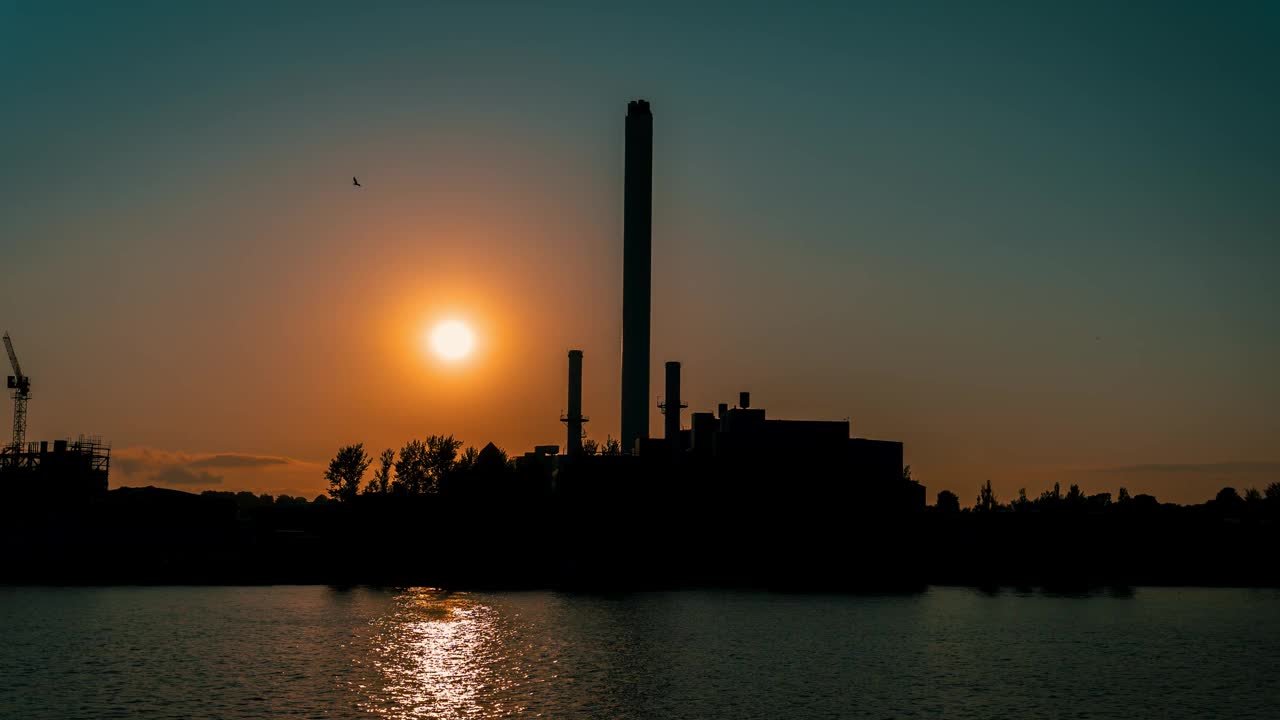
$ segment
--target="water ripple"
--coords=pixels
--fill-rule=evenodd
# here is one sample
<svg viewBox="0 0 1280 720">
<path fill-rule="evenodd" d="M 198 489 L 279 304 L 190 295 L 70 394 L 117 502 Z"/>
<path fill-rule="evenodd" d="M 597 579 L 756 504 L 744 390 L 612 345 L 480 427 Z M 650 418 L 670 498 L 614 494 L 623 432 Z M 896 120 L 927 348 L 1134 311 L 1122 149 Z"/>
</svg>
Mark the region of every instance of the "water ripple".
<svg viewBox="0 0 1280 720">
<path fill-rule="evenodd" d="M 568 718 L 987 717 L 1270 717 L 1280 701 L 1280 592 L 1226 589 L 1140 589 L 1130 594 L 1070 597 L 944 589 L 903 597 L 788 596 L 751 593 L 668 593 L 609 597 L 532 593 L 449 593 L 440 590 L 300 587 L 236 588 L 0 588 L 0 718 L 85 720 L 103 718 L 379 718 L 405 720 L 528 717 Z"/>
</svg>

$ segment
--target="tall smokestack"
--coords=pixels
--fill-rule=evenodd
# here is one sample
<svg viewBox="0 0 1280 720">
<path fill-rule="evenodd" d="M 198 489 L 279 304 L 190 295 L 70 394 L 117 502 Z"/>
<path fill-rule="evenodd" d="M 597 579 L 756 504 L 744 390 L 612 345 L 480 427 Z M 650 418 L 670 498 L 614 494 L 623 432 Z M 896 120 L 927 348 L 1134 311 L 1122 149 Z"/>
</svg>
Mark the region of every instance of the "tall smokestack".
<svg viewBox="0 0 1280 720">
<path fill-rule="evenodd" d="M 680 376 L 681 366 L 679 362 L 670 361 L 665 364 L 665 375 L 666 393 L 663 407 L 664 417 L 664 436 L 675 452 L 679 450 L 681 424 L 680 419 L 681 399 Z"/>
<path fill-rule="evenodd" d="M 624 452 L 633 452 L 638 439 L 648 437 L 650 341 L 652 151 L 652 117 L 648 103 L 642 99 L 629 102 L 626 120 L 625 179 L 624 184 L 624 254 L 621 419 L 621 439 Z"/>
<path fill-rule="evenodd" d="M 572 456 L 578 456 L 582 450 L 582 426 L 587 420 L 582 414 L 582 368 L 583 350 L 569 350 L 568 355 L 568 410 L 562 421 L 566 423 L 567 431 L 566 454 Z"/>
</svg>

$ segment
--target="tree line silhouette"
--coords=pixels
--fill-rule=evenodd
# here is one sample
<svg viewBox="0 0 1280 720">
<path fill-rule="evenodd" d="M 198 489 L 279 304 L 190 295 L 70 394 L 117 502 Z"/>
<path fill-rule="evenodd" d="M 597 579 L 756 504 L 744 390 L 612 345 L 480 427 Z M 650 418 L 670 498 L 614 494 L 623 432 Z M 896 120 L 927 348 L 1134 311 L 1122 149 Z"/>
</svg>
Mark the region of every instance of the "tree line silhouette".
<svg viewBox="0 0 1280 720">
<path fill-rule="evenodd" d="M 464 487 L 502 476 L 515 477 L 516 465 L 506 452 L 495 446 L 482 463 L 481 452 L 472 445 L 463 450 L 463 442 L 450 435 L 428 435 L 424 440 L 409 440 L 398 452 L 390 447 L 382 450 L 376 459 L 367 453 L 362 442 L 341 446 L 323 473 L 330 489 L 309 501 L 304 496 L 257 494 L 247 491 L 206 490 L 201 495 L 233 501 L 240 510 L 352 501 L 359 496 L 414 496 L 462 493 Z M 1096 513 L 1152 511 L 1183 506 L 1159 502 L 1155 496 L 1145 493 L 1133 495 L 1122 485 L 1115 496 L 1107 492 L 1087 494 L 1075 483 L 1064 493 L 1059 482 L 1032 499 L 1025 488 L 1019 488 L 1017 498 L 1001 503 L 989 480 L 980 486 L 973 506 L 963 507 L 959 496 L 951 490 L 940 490 L 927 512 L 941 514 L 992 513 Z M 1229 513 L 1244 514 L 1280 511 L 1280 480 L 1262 488 L 1250 487 L 1242 493 L 1228 485 L 1203 505 Z M 591 440 L 584 441 L 584 455 L 621 455 L 618 441 L 610 436 L 604 445 Z M 904 479 L 913 479 L 910 465 L 903 468 Z"/>
<path fill-rule="evenodd" d="M 75 583 L 312 583 L 427 584 L 442 587 L 553 587 L 598 589 L 749 586 L 794 589 L 915 589 L 930 583 L 1080 587 L 1135 584 L 1228 584 L 1280 586 L 1280 568 L 1273 560 L 1280 543 L 1280 482 L 1242 492 L 1226 487 L 1205 504 L 1180 506 L 1122 488 L 1114 495 L 1056 485 L 1032 497 L 1024 488 L 1007 502 L 985 481 L 966 508 L 957 494 L 943 489 L 932 506 L 905 506 L 867 481 L 831 473 L 801 456 L 768 466 L 746 461 L 725 466 L 702 458 L 672 465 L 667 457 L 621 458 L 617 442 L 585 443 L 584 459 L 555 459 L 543 451 L 512 457 L 491 442 L 478 450 L 449 435 L 431 435 L 373 453 L 361 442 L 340 446 L 323 471 L 329 491 L 314 498 L 214 490 L 197 494 L 161 488 L 115 488 L 88 502 L 9 505 L 0 520 L 0 535 L 13 561 L 0 571 L 0 581 Z"/>
<path fill-rule="evenodd" d="M 324 476 L 329 485 L 328 494 L 332 500 L 350 502 L 360 495 L 426 495 L 452 492 L 461 484 L 479 481 L 514 468 L 505 452 L 491 444 L 483 450 L 477 450 L 473 445 L 460 453 L 463 443 L 450 435 L 429 435 L 423 440 L 411 439 L 398 452 L 388 447 L 377 456 L 378 467 L 366 484 L 364 477 L 374 460 L 360 443 L 343 446 L 330 461 Z"/>
<path fill-rule="evenodd" d="M 342 446 L 330 461 L 324 475 L 329 487 L 328 496 L 332 500 L 349 502 L 361 495 L 415 496 L 464 492 L 484 482 L 516 475 L 518 471 L 517 463 L 502 449 L 491 443 L 480 449 L 470 446 L 463 450 L 463 442 L 451 435 L 429 435 L 423 440 L 411 439 L 397 451 L 391 448 L 382 449 L 377 458 L 378 467 L 366 483 L 365 475 L 375 461 L 361 442 Z M 583 441 L 583 454 L 589 456 L 621 456 L 621 445 L 616 438 L 608 436 L 603 444 L 589 438 Z"/>
<path fill-rule="evenodd" d="M 1064 495 L 1058 482 L 1035 498 L 1029 498 L 1025 488 L 1019 488 L 1018 497 L 1006 503 L 1000 502 L 988 479 L 980 488 L 973 506 L 962 508 L 959 495 L 946 489 L 937 493 L 935 505 L 929 509 L 936 513 L 1095 513 L 1153 511 L 1163 507 L 1176 508 L 1181 506 L 1171 503 L 1160 503 L 1152 494 L 1131 495 L 1125 486 L 1119 488 L 1114 500 L 1110 492 L 1087 494 L 1076 484 L 1072 484 Z M 1248 488 L 1242 496 L 1234 487 L 1224 487 L 1204 505 L 1220 511 L 1236 513 L 1259 513 L 1267 511 L 1280 511 L 1280 482 L 1271 482 L 1261 491 L 1255 487 Z M 910 476 L 910 466 L 904 469 L 904 475 Z"/>
<path fill-rule="evenodd" d="M 328 498 L 319 500 L 350 501 L 361 495 L 408 495 L 455 494 L 487 477 L 516 474 L 516 463 L 502 450 L 491 444 L 481 451 L 472 446 L 461 452 L 463 442 L 450 435 L 429 435 L 423 440 L 410 440 L 397 452 L 390 448 L 384 449 L 377 458 L 379 465 L 367 483 L 365 477 L 374 460 L 360 443 L 341 446 L 330 462 L 323 476 L 329 485 Z M 1114 498 L 1110 492 L 1087 494 L 1076 484 L 1071 484 L 1064 494 L 1058 481 L 1034 498 L 1028 496 L 1026 488 L 1019 488 L 1016 499 L 1001 503 L 988 479 L 979 489 L 973 506 L 962 507 L 960 497 L 950 490 L 938 491 L 931 513 L 1091 513 L 1152 511 L 1162 507 L 1182 507 L 1172 503 L 1160 503 L 1155 496 L 1148 494 L 1131 495 L 1126 487 L 1120 487 Z M 1233 487 L 1223 487 L 1206 505 L 1222 511 L 1239 512 L 1262 512 L 1267 509 L 1280 510 L 1280 482 L 1271 482 L 1262 490 L 1252 486 L 1242 494 Z M 589 439 L 584 441 L 583 450 L 586 455 L 621 455 L 618 441 L 610 436 L 603 445 Z M 903 480 L 913 480 L 912 467 L 908 465 L 903 468 Z"/>
</svg>

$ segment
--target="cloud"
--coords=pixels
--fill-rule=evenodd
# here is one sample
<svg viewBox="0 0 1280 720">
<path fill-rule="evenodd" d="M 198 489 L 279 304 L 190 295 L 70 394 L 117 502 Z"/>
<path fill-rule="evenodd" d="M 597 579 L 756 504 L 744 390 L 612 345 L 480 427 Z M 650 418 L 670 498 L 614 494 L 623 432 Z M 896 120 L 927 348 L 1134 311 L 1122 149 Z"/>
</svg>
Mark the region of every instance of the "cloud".
<svg viewBox="0 0 1280 720">
<path fill-rule="evenodd" d="M 216 454 L 190 461 L 186 464 L 192 467 L 223 468 L 235 468 L 260 467 L 278 465 L 284 465 L 299 462 L 290 458 L 284 457 L 227 453 Z"/>
<path fill-rule="evenodd" d="M 1236 461 L 1217 463 L 1143 464 L 1127 465 L 1093 469 L 1089 472 L 1102 473 L 1160 473 L 1164 474 L 1179 473 L 1214 474 L 1229 474 L 1234 473 L 1243 474 L 1280 473 L 1280 462 L 1255 462 Z"/>
<path fill-rule="evenodd" d="M 323 469 L 319 464 L 284 456 L 259 455 L 233 452 L 203 453 L 164 450 L 144 447 L 135 447 L 113 450 L 110 483 L 113 487 L 147 485 L 165 486 L 193 490 L 229 485 L 260 491 L 280 487 L 296 487 L 313 483 L 319 484 Z"/>
<path fill-rule="evenodd" d="M 224 479 L 220 476 L 216 476 L 206 472 L 194 473 L 181 466 L 173 466 L 156 474 L 151 478 L 151 482 L 158 485 L 169 486 L 211 485 L 221 484 Z"/>
</svg>

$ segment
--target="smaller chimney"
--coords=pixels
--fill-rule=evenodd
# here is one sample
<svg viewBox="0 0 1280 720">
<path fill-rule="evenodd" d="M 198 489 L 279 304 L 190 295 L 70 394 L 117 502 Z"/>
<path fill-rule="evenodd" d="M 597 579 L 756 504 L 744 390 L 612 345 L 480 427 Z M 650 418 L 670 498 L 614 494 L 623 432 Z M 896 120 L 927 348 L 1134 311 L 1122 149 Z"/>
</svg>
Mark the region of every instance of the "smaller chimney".
<svg viewBox="0 0 1280 720">
<path fill-rule="evenodd" d="M 678 450 L 680 445 L 680 411 L 682 407 L 681 398 L 680 378 L 681 364 L 676 361 L 670 361 L 665 364 L 666 396 L 663 404 L 664 422 L 664 435 L 668 443 L 672 445 L 673 449 Z"/>
<path fill-rule="evenodd" d="M 739 407 L 743 409 L 748 409 L 750 406 L 750 393 L 747 391 L 742 391 L 739 395 Z"/>
<path fill-rule="evenodd" d="M 717 407 L 717 414 L 718 418 L 722 420 L 725 419 L 728 413 L 729 407 L 727 403 L 719 403 Z"/>
<path fill-rule="evenodd" d="M 566 423 L 567 431 L 566 455 L 576 456 L 580 454 L 582 450 L 583 425 L 588 419 L 582 415 L 582 372 L 583 350 L 569 350 L 568 355 L 568 411 L 560 420 Z"/>
</svg>

